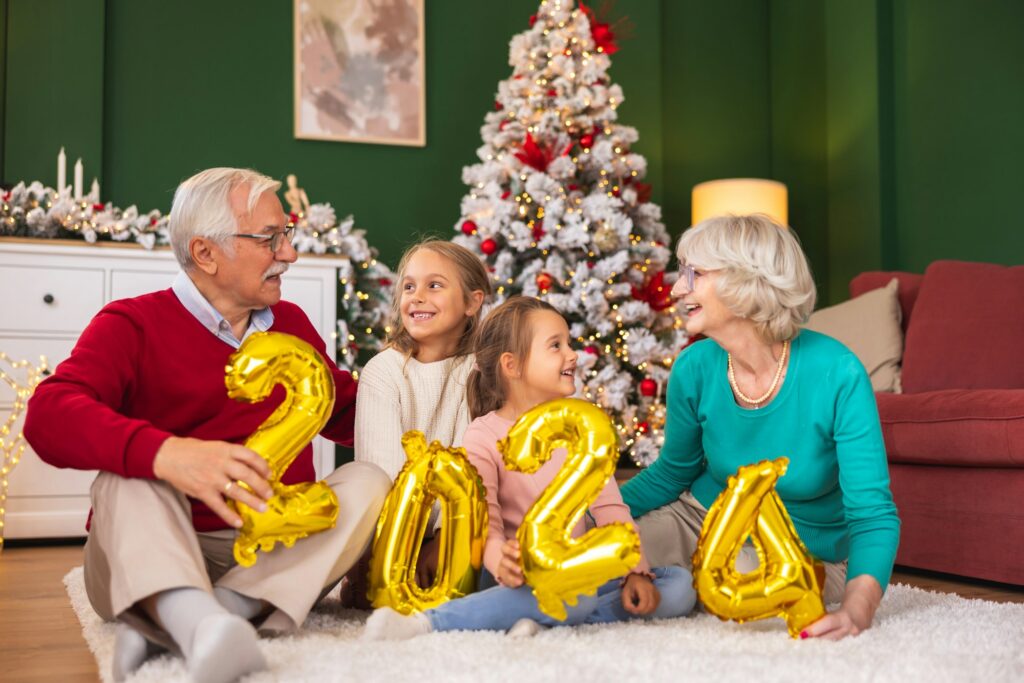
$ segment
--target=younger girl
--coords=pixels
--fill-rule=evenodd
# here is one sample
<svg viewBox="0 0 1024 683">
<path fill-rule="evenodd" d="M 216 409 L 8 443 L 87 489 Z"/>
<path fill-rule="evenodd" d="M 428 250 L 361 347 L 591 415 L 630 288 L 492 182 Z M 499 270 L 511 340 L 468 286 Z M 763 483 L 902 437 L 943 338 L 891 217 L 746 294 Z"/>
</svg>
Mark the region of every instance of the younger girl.
<svg viewBox="0 0 1024 683">
<path fill-rule="evenodd" d="M 634 615 L 650 618 L 686 615 L 696 602 L 690 572 L 680 567 L 663 567 L 651 571 L 645 559 L 623 580 L 612 580 L 599 589 L 596 596 L 581 596 L 576 606 L 567 605 L 568 617 L 561 623 L 540 612 L 530 587 L 523 584 L 516 533 L 527 511 L 565 463 L 566 451 L 560 448 L 534 475 L 507 471 L 496 446 L 521 414 L 543 402 L 574 395 L 577 354 L 571 349 L 568 326 L 560 314 L 546 302 L 514 296 L 491 312 L 480 330 L 475 349 L 477 365 L 469 378 L 469 400 L 474 420 L 466 432 L 463 443 L 486 488 L 490 523 L 484 553 L 485 573 L 481 583 L 492 587 L 419 614 L 404 616 L 389 608 L 378 609 L 368 618 L 364 639 L 402 639 L 433 631 L 464 630 L 511 630 L 512 635 L 530 635 L 545 626 L 618 621 Z M 621 521 L 635 527 L 613 479 L 608 482 L 589 509 L 598 526 Z M 583 521 L 572 531 L 575 538 L 584 532 Z"/>
<path fill-rule="evenodd" d="M 411 247 L 401 258 L 393 299 L 388 346 L 366 364 L 358 380 L 355 431 L 355 459 L 379 465 L 393 481 L 407 459 L 400 440 L 408 430 L 420 430 L 428 440 L 458 446 L 471 419 L 466 398 L 466 382 L 473 365 L 472 351 L 474 332 L 479 326 L 481 306 L 491 292 L 489 275 L 478 257 L 463 247 L 443 240 L 428 240 Z M 354 606 L 364 606 L 366 562 L 360 562 L 349 576 Z M 430 541 L 421 553 L 420 582 L 429 585 L 437 550 Z"/>
</svg>

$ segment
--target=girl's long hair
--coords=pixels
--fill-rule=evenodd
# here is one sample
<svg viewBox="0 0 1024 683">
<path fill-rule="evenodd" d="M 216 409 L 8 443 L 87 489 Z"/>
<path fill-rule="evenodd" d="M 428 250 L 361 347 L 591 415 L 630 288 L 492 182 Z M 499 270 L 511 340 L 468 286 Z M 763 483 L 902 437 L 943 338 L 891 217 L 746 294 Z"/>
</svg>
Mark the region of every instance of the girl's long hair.
<svg viewBox="0 0 1024 683">
<path fill-rule="evenodd" d="M 468 400 L 472 419 L 477 418 L 501 407 L 507 399 L 508 388 L 500 370 L 500 358 L 505 353 L 511 353 L 521 368 L 528 359 L 532 336 L 532 331 L 529 318 L 536 311 L 550 311 L 561 315 L 553 306 L 541 300 L 522 296 L 513 296 L 492 310 L 484 320 L 478 331 L 474 348 L 476 364 L 468 379 Z"/>
<path fill-rule="evenodd" d="M 492 293 L 490 278 L 485 267 L 478 257 L 467 249 L 455 243 L 437 239 L 428 239 L 417 244 L 407 250 L 399 263 L 392 301 L 390 325 L 390 331 L 387 337 L 387 346 L 402 352 L 407 358 L 415 355 L 418 350 L 418 344 L 405 327 L 402 320 L 401 305 L 403 281 L 408 263 L 414 254 L 421 250 L 430 250 L 450 261 L 457 270 L 465 302 L 468 306 L 472 291 L 483 291 L 485 303 Z M 472 351 L 476 331 L 480 325 L 482 305 L 473 316 L 467 318 L 465 330 L 453 355 L 457 357 L 467 355 Z"/>
</svg>

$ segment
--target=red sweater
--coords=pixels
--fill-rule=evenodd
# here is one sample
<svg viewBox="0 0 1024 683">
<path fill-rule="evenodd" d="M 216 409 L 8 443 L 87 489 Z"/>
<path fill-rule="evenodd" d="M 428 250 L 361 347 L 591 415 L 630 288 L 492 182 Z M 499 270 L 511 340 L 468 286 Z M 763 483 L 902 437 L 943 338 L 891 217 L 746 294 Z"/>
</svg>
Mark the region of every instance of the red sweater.
<svg viewBox="0 0 1024 683">
<path fill-rule="evenodd" d="M 180 302 L 171 289 L 110 303 L 96 315 L 79 339 L 69 358 L 60 364 L 53 375 L 38 385 L 29 403 L 23 433 L 41 459 L 57 467 L 109 471 L 123 476 L 154 479 L 153 462 L 160 445 L 171 436 L 242 443 L 284 399 L 285 389 L 278 385 L 268 399 L 255 405 L 228 399 L 225 387 L 225 368 L 234 349 L 211 333 Z M 284 332 L 303 339 L 319 351 L 331 369 L 336 387 L 335 411 L 321 435 L 344 445 L 352 444 L 356 386 L 349 373 L 339 370 L 325 352 L 325 345 L 301 309 L 284 301 L 272 307 L 274 322 L 269 331 Z M 311 446 L 305 446 L 281 479 L 286 484 L 315 480 Z M 221 529 L 228 526 L 202 502 L 192 500 L 193 524 L 198 531 Z"/>
</svg>

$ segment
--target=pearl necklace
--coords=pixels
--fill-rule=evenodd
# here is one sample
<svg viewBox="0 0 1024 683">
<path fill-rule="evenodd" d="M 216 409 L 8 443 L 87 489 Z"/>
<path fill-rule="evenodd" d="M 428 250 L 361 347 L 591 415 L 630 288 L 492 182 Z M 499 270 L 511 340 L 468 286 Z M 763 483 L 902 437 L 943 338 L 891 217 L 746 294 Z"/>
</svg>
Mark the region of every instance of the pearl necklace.
<svg viewBox="0 0 1024 683">
<path fill-rule="evenodd" d="M 774 392 L 781 378 L 788 353 L 789 345 L 789 340 L 783 342 L 783 346 L 774 377 L 766 393 L 758 398 L 753 398 L 749 397 L 742 392 L 738 386 L 735 377 L 733 362 L 731 354 L 727 354 L 727 374 L 730 385 L 736 396 L 746 403 L 758 408 L 769 399 Z"/>
</svg>

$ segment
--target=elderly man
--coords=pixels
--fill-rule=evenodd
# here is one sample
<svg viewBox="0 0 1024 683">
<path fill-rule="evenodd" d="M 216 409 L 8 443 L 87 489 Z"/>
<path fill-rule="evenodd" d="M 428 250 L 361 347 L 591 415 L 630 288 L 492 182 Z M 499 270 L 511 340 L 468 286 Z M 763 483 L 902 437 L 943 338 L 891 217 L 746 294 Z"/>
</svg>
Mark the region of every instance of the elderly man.
<svg viewBox="0 0 1024 683">
<path fill-rule="evenodd" d="M 255 630 L 282 633 L 299 627 L 316 601 L 343 576 L 368 546 L 390 481 L 381 469 L 366 463 L 345 464 L 326 479 L 341 503 L 336 527 L 260 555 L 254 567 L 235 566 L 231 548 L 242 520 L 227 503 L 229 498 L 259 510 L 272 493 L 267 462 L 240 444 L 280 403 L 285 393 L 280 387 L 262 404 L 240 403 L 227 398 L 223 374 L 229 356 L 255 331 L 284 332 L 304 339 L 320 352 L 333 374 L 337 393 L 334 412 L 321 434 L 345 445 L 352 442 L 355 383 L 335 366 L 311 323 L 299 308 L 281 299 L 281 277 L 296 258 L 274 180 L 250 170 L 217 168 L 199 173 L 179 185 L 171 210 L 170 239 L 182 271 L 170 289 L 110 303 L 90 322 L 69 358 L 35 390 L 24 431 L 39 456 L 54 466 L 101 470 L 91 490 L 93 510 L 84 561 L 86 589 L 93 607 L 104 619 L 121 621 L 115 650 L 113 678 L 122 680 L 161 647 L 183 655 L 192 677 L 202 681 L 227 681 L 266 667 Z M 286 484 L 315 479 L 311 448 L 307 445 L 281 479 Z"/>
</svg>

